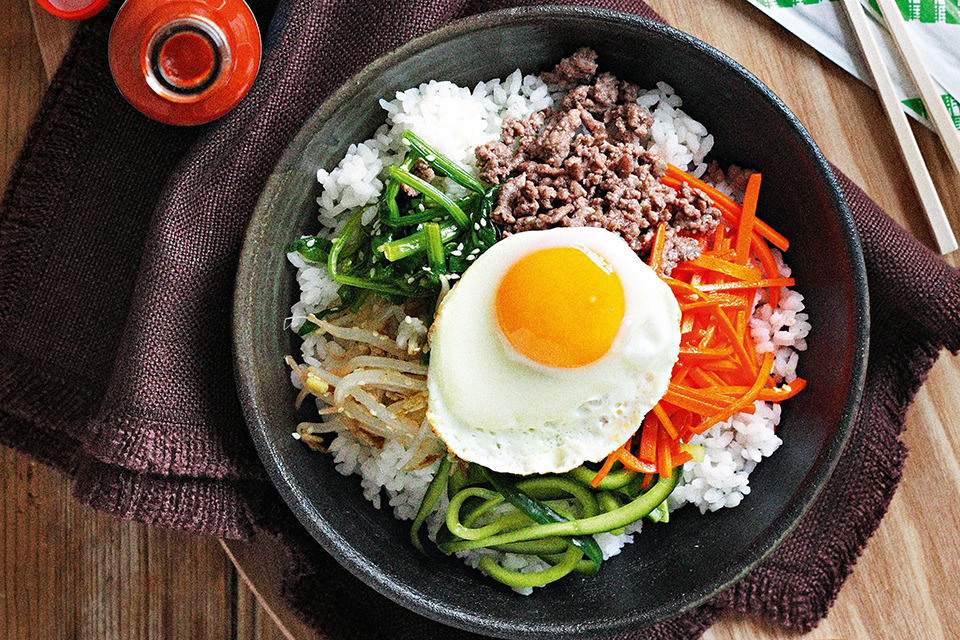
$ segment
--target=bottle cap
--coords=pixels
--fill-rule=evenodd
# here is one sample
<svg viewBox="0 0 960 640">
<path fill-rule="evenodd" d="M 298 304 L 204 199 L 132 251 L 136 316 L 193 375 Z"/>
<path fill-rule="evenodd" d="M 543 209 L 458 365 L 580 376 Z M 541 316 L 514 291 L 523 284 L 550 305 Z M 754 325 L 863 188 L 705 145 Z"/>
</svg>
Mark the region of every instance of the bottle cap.
<svg viewBox="0 0 960 640">
<path fill-rule="evenodd" d="M 120 10 L 112 27 L 108 48 L 111 72 L 120 91 L 131 104 L 145 115 L 163 123 L 177 125 L 196 125 L 211 121 L 227 113 L 246 95 L 258 72 L 261 54 L 260 34 L 254 16 L 243 0 L 221 0 L 208 4 L 200 0 L 127 0 Z"/>
<path fill-rule="evenodd" d="M 109 0 L 37 0 L 37 3 L 47 12 L 58 17 L 73 20 L 82 20 L 93 16 L 101 11 L 109 2 Z"/>
</svg>

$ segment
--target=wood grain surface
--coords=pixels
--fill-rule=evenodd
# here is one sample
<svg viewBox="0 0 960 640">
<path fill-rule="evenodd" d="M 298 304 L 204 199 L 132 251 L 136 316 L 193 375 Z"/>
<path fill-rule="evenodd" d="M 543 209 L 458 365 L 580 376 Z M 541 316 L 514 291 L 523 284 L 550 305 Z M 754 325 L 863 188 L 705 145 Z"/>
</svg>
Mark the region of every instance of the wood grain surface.
<svg viewBox="0 0 960 640">
<path fill-rule="evenodd" d="M 20 454 L 0 446 L 0 563 L 0 639 L 196 638 L 316 640 L 319 636 L 299 623 L 280 601 L 277 569 L 281 552 L 267 540 L 229 543 L 118 521 L 75 504 L 68 479 Z M 909 410 L 905 439 L 910 451 L 902 484 L 886 516 L 826 619 L 813 631 L 799 635 L 731 614 L 704 635 L 706 640 L 786 639 L 960 639 L 960 429 L 960 358 L 943 354 Z M 904 227 L 929 247 L 935 246 L 875 94 L 742 0 L 648 0 L 673 25 L 730 54 L 772 88 L 797 115 L 830 160 L 854 180 Z M 5 184 L 27 130 L 74 29 L 74 24 L 46 15 L 32 0 L 0 0 L 0 182 Z M 960 235 L 960 181 L 935 137 L 918 124 L 915 129 L 955 231 Z M 944 258 L 957 267 L 957 254 Z"/>
</svg>

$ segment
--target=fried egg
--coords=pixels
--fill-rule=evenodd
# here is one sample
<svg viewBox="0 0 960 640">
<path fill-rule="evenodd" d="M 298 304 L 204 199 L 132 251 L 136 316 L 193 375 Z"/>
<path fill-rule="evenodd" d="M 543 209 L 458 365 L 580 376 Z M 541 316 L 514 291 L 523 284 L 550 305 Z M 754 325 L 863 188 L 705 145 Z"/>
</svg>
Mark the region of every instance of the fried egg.
<svg viewBox="0 0 960 640">
<path fill-rule="evenodd" d="M 616 234 L 597 228 L 558 228 L 542 231 L 530 231 L 508 236 L 481 255 L 443 299 L 431 328 L 427 417 L 434 431 L 458 457 L 497 471 L 518 474 L 539 474 L 568 471 L 587 461 L 599 461 L 625 442 L 637 429 L 643 417 L 665 393 L 680 347 L 680 308 L 668 285 Z"/>
</svg>

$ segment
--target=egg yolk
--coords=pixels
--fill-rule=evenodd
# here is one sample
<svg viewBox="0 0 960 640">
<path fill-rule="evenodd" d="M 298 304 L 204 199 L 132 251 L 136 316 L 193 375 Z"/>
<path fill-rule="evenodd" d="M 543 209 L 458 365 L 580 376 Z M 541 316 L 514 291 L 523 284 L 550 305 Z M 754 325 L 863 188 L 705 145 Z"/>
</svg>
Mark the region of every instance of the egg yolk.
<svg viewBox="0 0 960 640">
<path fill-rule="evenodd" d="M 571 368 L 587 365 L 602 357 L 610 348 L 619 330 L 625 308 L 623 288 L 617 275 L 603 258 L 588 249 L 577 247 L 558 247 L 538 250 L 523 257 L 510 267 L 501 281 L 495 296 L 496 314 L 501 331 L 516 351 L 537 363 L 552 367 Z"/>
</svg>

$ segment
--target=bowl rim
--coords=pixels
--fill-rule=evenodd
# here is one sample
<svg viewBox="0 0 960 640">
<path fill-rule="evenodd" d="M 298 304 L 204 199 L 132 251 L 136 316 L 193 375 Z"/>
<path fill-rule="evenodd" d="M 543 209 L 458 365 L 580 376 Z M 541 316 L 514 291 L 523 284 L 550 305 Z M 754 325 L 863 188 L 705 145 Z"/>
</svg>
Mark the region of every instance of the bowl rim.
<svg viewBox="0 0 960 640">
<path fill-rule="evenodd" d="M 266 435 L 269 424 L 258 411 L 254 384 L 249 374 L 255 363 L 251 348 L 251 327 L 242 307 L 249 295 L 251 257 L 256 250 L 257 220 L 271 207 L 272 195 L 282 184 L 284 168 L 296 165 L 297 154 L 313 137 L 305 134 L 306 123 L 327 120 L 371 81 L 395 64 L 455 37 L 497 26 L 503 22 L 526 23 L 547 19 L 575 17 L 616 23 L 624 27 L 650 30 L 692 46 L 744 78 L 753 90 L 777 109 L 802 143 L 826 186 L 840 226 L 843 249 L 854 271 L 852 277 L 855 299 L 855 335 L 850 385 L 840 416 L 840 422 L 820 465 L 811 471 L 812 479 L 775 521 L 787 523 L 772 534 L 760 538 L 744 552 L 751 559 L 739 571 L 728 571 L 693 594 L 686 604 L 669 615 L 678 615 L 694 609 L 742 579 L 776 549 L 793 530 L 816 499 L 831 476 L 850 437 L 864 389 L 869 342 L 869 297 L 865 264 L 853 216 L 843 196 L 833 170 L 810 135 L 782 100 L 746 68 L 714 47 L 663 22 L 616 10 L 583 6 L 545 5 L 510 8 L 487 12 L 461 19 L 414 38 L 381 56 L 342 83 L 304 121 L 283 152 L 261 194 L 244 237 L 240 257 L 233 307 L 234 372 L 246 422 L 259 456 L 280 496 L 315 540 L 344 567 L 370 587 L 413 612 L 455 628 L 513 638 L 519 630 L 527 637 L 586 637 L 607 635 L 653 624 L 666 618 L 640 622 L 634 617 L 598 621 L 597 627 L 542 624 L 521 629 L 466 612 L 432 606 L 417 595 L 383 574 L 377 566 L 359 554 L 308 504 L 306 498 L 296 487 L 293 475 L 284 463 L 283 456 Z"/>
</svg>

